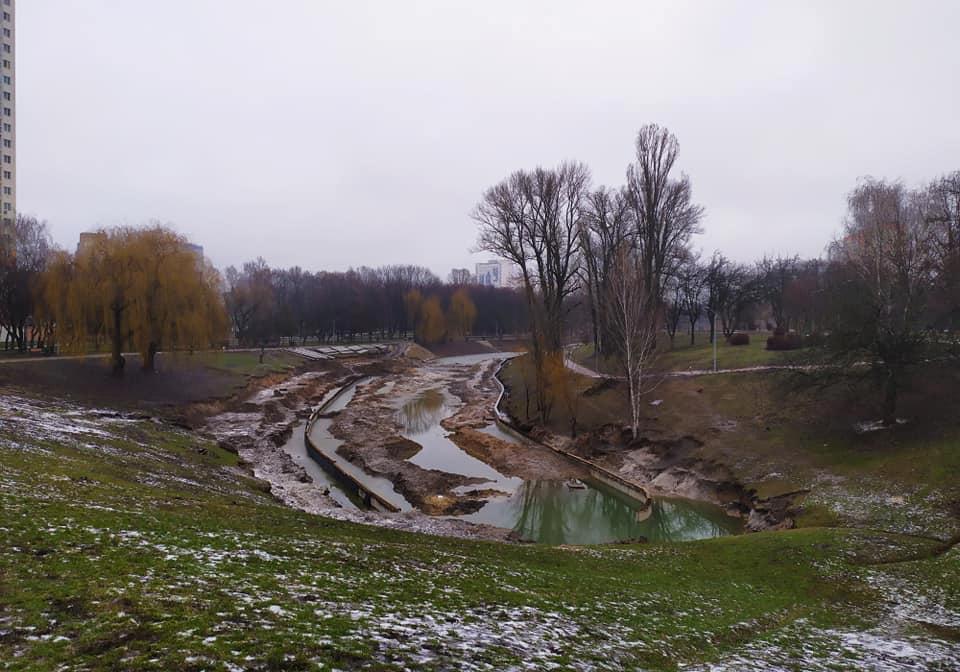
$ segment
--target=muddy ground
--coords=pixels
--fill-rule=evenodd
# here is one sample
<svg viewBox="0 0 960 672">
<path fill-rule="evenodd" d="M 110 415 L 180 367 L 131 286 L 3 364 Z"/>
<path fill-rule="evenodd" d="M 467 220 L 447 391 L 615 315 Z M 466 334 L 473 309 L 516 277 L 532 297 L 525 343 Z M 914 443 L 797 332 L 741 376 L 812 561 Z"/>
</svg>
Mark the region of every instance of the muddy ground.
<svg viewBox="0 0 960 672">
<path fill-rule="evenodd" d="M 428 390 L 446 390 L 453 398 L 453 414 L 440 423 L 451 434 L 449 438 L 469 454 L 485 462 L 504 475 L 522 478 L 561 479 L 585 476 L 583 470 L 544 447 L 506 442 L 477 430 L 495 421 L 493 409 L 500 389 L 492 374 L 500 363 L 499 357 L 471 365 L 446 365 L 441 361 L 408 365 L 397 371 L 360 386 L 351 404 L 338 415 L 331 429 L 333 435 L 345 442 L 337 452 L 368 472 L 391 480 L 399 492 L 415 507 L 432 515 L 454 515 L 470 513 L 480 509 L 495 491 L 479 491 L 463 486 L 480 485 L 486 480 L 421 467 L 408 461 L 419 451 L 419 444 L 404 438 L 397 415 L 402 405 Z"/>
<path fill-rule="evenodd" d="M 410 361 L 358 358 L 316 365 L 315 369 L 289 377 L 263 379 L 243 396 L 228 403 L 215 402 L 205 410 L 214 411 L 203 423 L 203 431 L 215 438 L 222 447 L 235 451 L 254 476 L 267 482 L 271 492 L 281 503 L 307 512 L 340 519 L 417 532 L 476 539 L 511 540 L 510 530 L 447 519 L 436 519 L 417 511 L 397 514 L 387 514 L 343 508 L 329 494 L 325 485 L 313 483 L 312 479 L 282 448 L 296 425 L 310 414 L 328 392 L 359 375 L 391 376 L 412 366 Z M 393 449 L 403 453 L 402 442 Z"/>
</svg>

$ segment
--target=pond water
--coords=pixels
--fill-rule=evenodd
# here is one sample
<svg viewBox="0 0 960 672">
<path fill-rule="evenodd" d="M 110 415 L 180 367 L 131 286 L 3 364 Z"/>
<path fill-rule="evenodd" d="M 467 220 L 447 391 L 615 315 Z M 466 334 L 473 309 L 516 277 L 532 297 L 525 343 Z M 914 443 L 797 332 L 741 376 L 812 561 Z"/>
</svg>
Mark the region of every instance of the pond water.
<svg viewBox="0 0 960 672">
<path fill-rule="evenodd" d="M 487 464 L 463 451 L 448 438 L 448 433 L 440 424 L 441 420 L 455 411 L 456 403 L 444 390 L 432 389 L 423 392 L 403 405 L 396 415 L 397 422 L 403 427 L 402 436 L 421 444 L 422 449 L 408 460 L 425 469 L 435 469 L 451 473 L 484 479 L 486 483 L 466 486 L 462 489 L 493 488 L 513 492 L 523 483 L 520 479 L 504 476 Z"/>
<path fill-rule="evenodd" d="M 403 435 L 424 447 L 409 460 L 419 466 L 485 479 L 485 483 L 461 488 L 465 490 L 492 488 L 506 494 L 491 499 L 477 512 L 459 518 L 513 529 L 525 539 L 543 543 L 591 544 L 644 537 L 652 541 L 680 541 L 720 536 L 739 532 L 743 523 L 726 515 L 717 506 L 679 499 L 655 499 L 651 506 L 645 506 L 611 488 L 590 480 L 583 482 L 584 487 L 572 487 L 564 481 L 544 480 L 527 481 L 501 474 L 490 466 L 466 453 L 450 440 L 439 422 L 455 411 L 456 402 L 444 389 L 429 389 L 407 401 L 397 413 L 396 419 L 403 428 Z M 506 442 L 519 443 L 525 439 L 493 423 L 481 430 Z"/>
<path fill-rule="evenodd" d="M 595 544 L 643 537 L 651 541 L 684 541 L 722 536 L 742 531 L 742 522 L 726 515 L 715 506 L 687 500 L 654 498 L 650 507 L 643 507 L 633 500 L 602 484 L 586 480 L 584 489 L 571 489 L 564 481 L 524 481 L 510 496 L 493 499 L 477 512 L 462 519 L 514 529 L 523 539 L 550 544 Z"/>
</svg>

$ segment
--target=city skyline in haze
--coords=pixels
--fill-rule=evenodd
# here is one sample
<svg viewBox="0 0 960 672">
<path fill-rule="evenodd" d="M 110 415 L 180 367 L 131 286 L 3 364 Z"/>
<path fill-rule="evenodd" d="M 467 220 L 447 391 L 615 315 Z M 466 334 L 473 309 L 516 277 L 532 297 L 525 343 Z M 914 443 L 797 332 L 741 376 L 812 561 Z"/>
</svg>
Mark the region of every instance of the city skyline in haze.
<svg viewBox="0 0 960 672">
<path fill-rule="evenodd" d="M 424 264 L 443 278 L 454 267 L 472 268 L 490 255 L 469 253 L 477 234 L 470 213 L 484 190 L 516 170 L 576 159 L 590 165 L 595 185 L 621 185 L 639 127 L 652 121 L 670 129 L 680 141 L 679 169 L 691 176 L 694 198 L 707 212 L 693 247 L 747 262 L 767 254 L 819 255 L 841 226 L 846 196 L 862 175 L 904 180 L 910 187 L 960 167 L 960 91 L 949 79 L 960 66 L 950 27 L 960 24 L 960 7 L 955 3 L 686 3 L 531 3 L 359 2 L 343 6 L 297 0 L 263 3 L 173 0 L 163 4 L 34 0 L 17 7 L 18 211 L 48 220 L 56 243 L 72 250 L 80 232 L 118 224 L 171 223 L 222 268 L 262 256 L 272 265 L 325 271 L 393 263 Z"/>
</svg>

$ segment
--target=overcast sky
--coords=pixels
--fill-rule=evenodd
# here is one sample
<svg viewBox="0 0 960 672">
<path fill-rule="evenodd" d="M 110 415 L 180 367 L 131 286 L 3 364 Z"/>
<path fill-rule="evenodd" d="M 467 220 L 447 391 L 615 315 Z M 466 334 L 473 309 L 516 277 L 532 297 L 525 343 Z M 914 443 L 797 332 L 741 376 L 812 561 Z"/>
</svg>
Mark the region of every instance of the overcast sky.
<svg viewBox="0 0 960 672">
<path fill-rule="evenodd" d="M 451 267 L 473 265 L 476 228 L 468 216 L 483 190 L 514 170 L 578 159 L 591 166 L 595 184 L 622 184 L 638 127 L 653 121 L 670 128 L 680 140 L 679 167 L 691 176 L 695 199 L 706 208 L 705 231 L 695 246 L 746 261 L 767 253 L 820 254 L 841 223 L 845 194 L 863 174 L 902 179 L 911 185 L 960 167 L 960 2 L 575 2 L 545 1 L 327 2 L 320 0 L 19 0 L 17 8 L 18 210 L 49 220 L 56 242 L 72 249 L 80 231 L 120 223 L 171 222 L 221 267 L 263 255 L 271 265 L 337 270 L 365 264 L 418 263 L 446 276 Z"/>
</svg>

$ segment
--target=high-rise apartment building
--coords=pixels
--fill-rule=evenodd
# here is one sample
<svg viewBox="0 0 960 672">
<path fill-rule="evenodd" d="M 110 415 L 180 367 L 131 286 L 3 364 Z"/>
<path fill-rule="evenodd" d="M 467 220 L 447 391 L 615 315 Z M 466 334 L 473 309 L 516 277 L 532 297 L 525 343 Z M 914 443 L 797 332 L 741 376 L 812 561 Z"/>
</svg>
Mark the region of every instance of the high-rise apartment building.
<svg viewBox="0 0 960 672">
<path fill-rule="evenodd" d="M 16 122 L 15 91 L 16 87 L 15 68 L 15 0 L 0 0 L 0 33 L 0 110 L 0 219 L 8 223 L 16 218 Z"/>
</svg>

